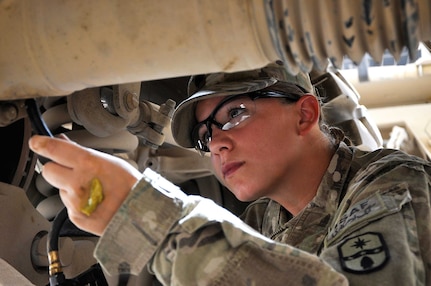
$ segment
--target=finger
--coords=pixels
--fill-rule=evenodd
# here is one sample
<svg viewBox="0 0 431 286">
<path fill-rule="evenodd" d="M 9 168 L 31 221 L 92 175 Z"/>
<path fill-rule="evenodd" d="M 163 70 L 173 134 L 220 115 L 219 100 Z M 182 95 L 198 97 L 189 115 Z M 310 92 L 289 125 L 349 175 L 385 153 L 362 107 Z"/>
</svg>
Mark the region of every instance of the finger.
<svg viewBox="0 0 431 286">
<path fill-rule="evenodd" d="M 66 167 L 73 168 L 76 166 L 79 166 L 79 162 L 82 162 L 83 158 L 88 155 L 88 150 L 85 148 L 71 141 L 57 138 L 53 138 L 45 136 L 35 135 L 29 141 L 29 146 L 31 150 L 38 154 L 42 156 L 50 159 Z"/>
<path fill-rule="evenodd" d="M 69 183 L 75 180 L 71 180 L 74 174 L 71 168 L 58 164 L 54 162 L 47 162 L 43 167 L 42 171 L 42 175 L 46 181 L 54 187 L 60 189 L 64 189 L 69 190 L 73 187 Z"/>
</svg>

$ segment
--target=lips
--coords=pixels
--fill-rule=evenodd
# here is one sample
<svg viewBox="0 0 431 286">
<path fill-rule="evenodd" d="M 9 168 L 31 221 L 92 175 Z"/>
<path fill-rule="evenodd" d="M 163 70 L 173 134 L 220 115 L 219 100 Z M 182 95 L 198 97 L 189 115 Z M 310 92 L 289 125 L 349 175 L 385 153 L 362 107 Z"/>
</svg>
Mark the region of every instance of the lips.
<svg viewBox="0 0 431 286">
<path fill-rule="evenodd" d="M 221 170 L 224 178 L 226 178 L 230 176 L 238 170 L 244 163 L 245 162 L 235 162 L 231 163 L 228 163 L 223 165 Z"/>
</svg>

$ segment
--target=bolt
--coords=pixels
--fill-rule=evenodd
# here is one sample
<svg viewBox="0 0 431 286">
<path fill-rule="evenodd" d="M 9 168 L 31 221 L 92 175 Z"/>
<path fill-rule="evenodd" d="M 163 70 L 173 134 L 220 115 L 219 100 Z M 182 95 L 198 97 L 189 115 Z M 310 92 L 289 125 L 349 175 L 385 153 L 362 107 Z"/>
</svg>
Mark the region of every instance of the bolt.
<svg viewBox="0 0 431 286">
<path fill-rule="evenodd" d="M 176 102 L 170 99 L 169 98 L 166 102 L 160 105 L 159 110 L 158 112 L 163 115 L 167 117 L 172 118 L 173 113 Z M 159 133 L 162 134 L 162 131 L 164 127 L 163 125 L 155 124 L 154 125 L 152 128 Z"/>
<path fill-rule="evenodd" d="M 16 107 L 14 105 L 10 104 L 2 104 L 0 107 L 1 121 L 5 123 L 9 123 L 16 119 L 18 115 L 18 111 Z"/>
<path fill-rule="evenodd" d="M 127 111 L 131 111 L 135 109 L 139 106 L 139 102 L 138 97 L 136 93 L 132 93 L 128 91 L 125 92 L 124 101 L 124 105 Z"/>
<path fill-rule="evenodd" d="M 173 113 L 176 103 L 176 102 L 171 99 L 168 99 L 165 103 L 161 104 L 161 105 L 159 109 L 159 113 L 163 114 L 164 115 L 170 117 L 168 118 L 172 118 Z"/>
</svg>

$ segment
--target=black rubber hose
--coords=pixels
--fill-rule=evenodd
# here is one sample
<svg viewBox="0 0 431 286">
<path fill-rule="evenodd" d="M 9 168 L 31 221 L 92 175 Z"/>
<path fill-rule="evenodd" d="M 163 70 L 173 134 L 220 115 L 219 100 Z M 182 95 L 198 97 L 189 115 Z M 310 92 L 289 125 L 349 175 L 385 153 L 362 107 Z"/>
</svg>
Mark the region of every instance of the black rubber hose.
<svg viewBox="0 0 431 286">
<path fill-rule="evenodd" d="M 50 232 L 48 232 L 47 247 L 48 252 L 53 251 L 57 251 L 59 250 L 58 243 L 61 229 L 64 223 L 67 219 L 68 218 L 67 209 L 63 208 L 56 216 L 53 221 L 52 224 Z"/>
<path fill-rule="evenodd" d="M 49 286 L 69 285 L 67 280 L 63 272 L 60 260 L 59 253 L 59 241 L 60 231 L 67 218 L 68 218 L 67 209 L 63 208 L 56 216 L 53 221 L 52 225 L 47 237 L 47 252 L 49 264 Z"/>
<path fill-rule="evenodd" d="M 40 110 L 34 98 L 30 98 L 25 101 L 25 104 L 28 116 L 30 121 L 32 125 L 33 130 L 36 134 L 43 135 L 51 137 L 53 137 L 52 133 L 51 132 L 45 123 L 40 112 Z M 49 159 L 39 155 L 38 160 L 43 164 L 44 164 L 50 161 Z"/>
<path fill-rule="evenodd" d="M 30 98 L 32 99 L 27 99 L 25 102 L 27 112 L 30 120 L 32 124 L 33 128 L 37 134 L 42 135 L 53 137 L 53 136 L 49 129 L 46 125 L 41 115 L 39 107 L 38 107 L 35 98 Z"/>
</svg>

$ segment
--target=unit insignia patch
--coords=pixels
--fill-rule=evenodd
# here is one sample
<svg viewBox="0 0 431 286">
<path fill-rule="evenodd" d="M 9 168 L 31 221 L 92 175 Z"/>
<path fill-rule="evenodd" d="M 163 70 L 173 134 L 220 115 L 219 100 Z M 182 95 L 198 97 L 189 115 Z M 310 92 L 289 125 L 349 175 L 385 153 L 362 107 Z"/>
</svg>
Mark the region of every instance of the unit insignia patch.
<svg viewBox="0 0 431 286">
<path fill-rule="evenodd" d="M 381 269 L 389 259 L 389 252 L 385 241 L 380 233 L 370 232 L 349 238 L 340 245 L 338 247 L 338 251 L 341 265 L 344 270 L 348 272 L 360 274 L 364 273 L 369 273 Z"/>
</svg>

